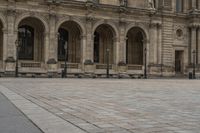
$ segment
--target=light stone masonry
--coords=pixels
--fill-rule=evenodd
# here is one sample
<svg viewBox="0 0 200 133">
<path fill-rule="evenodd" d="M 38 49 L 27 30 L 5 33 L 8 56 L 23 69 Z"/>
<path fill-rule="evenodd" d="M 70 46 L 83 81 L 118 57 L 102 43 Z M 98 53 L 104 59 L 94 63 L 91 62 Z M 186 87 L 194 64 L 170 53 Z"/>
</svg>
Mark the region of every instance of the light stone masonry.
<svg viewBox="0 0 200 133">
<path fill-rule="evenodd" d="M 44 76 L 51 75 L 56 77 L 60 75 L 63 68 L 65 57 L 68 65 L 68 73 L 74 75 L 79 75 L 83 76 L 88 74 L 93 76 L 104 75 L 108 56 L 106 51 L 109 50 L 109 58 L 112 74 L 116 76 L 122 73 L 129 76 L 138 75 L 143 76 L 146 67 L 148 76 L 156 76 L 161 75 L 165 76 L 186 75 L 191 71 L 193 62 L 196 64 L 196 70 L 200 72 L 200 49 L 199 32 L 200 22 L 199 18 L 200 0 L 105 0 L 36 0 L 0 0 L 0 6 L 0 72 L 2 76 L 7 76 L 15 72 L 16 59 L 19 59 L 19 72 L 20 76 L 26 76 L 39 75 Z M 16 49 L 17 41 L 21 50 L 17 51 Z M 67 49 L 63 49 L 65 44 L 67 44 Z M 195 56 L 196 62 L 193 61 Z M 143 57 L 147 54 L 147 58 Z"/>
</svg>

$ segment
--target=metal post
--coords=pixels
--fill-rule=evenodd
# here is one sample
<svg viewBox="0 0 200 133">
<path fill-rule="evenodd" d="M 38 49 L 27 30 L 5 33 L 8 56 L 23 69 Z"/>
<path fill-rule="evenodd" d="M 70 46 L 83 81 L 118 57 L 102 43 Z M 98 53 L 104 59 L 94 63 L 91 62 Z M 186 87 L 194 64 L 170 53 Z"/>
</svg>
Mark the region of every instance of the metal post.
<svg viewBox="0 0 200 133">
<path fill-rule="evenodd" d="M 160 75 L 162 78 L 163 74 L 163 64 L 162 63 L 160 64 L 161 70 L 161 75 Z"/>
<path fill-rule="evenodd" d="M 18 77 L 18 46 L 16 49 L 16 62 L 15 73 L 15 77 Z"/>
<path fill-rule="evenodd" d="M 109 49 L 106 49 L 106 53 L 107 61 L 107 78 L 109 78 L 109 68 L 110 70 L 109 65 Z"/>
<path fill-rule="evenodd" d="M 196 64 L 196 57 L 195 59 L 196 55 L 196 51 L 194 49 L 193 52 L 193 79 L 196 79 L 196 70 L 195 72 Z"/>
<path fill-rule="evenodd" d="M 144 52 L 145 52 L 145 56 L 144 59 L 145 57 L 144 70 L 144 79 L 147 79 L 147 49 L 145 47 Z"/>
<path fill-rule="evenodd" d="M 67 78 L 67 53 L 68 55 L 67 50 L 67 42 L 66 40 L 64 48 L 65 50 L 65 60 L 64 69 L 64 73 L 63 77 L 66 78 Z"/>
</svg>

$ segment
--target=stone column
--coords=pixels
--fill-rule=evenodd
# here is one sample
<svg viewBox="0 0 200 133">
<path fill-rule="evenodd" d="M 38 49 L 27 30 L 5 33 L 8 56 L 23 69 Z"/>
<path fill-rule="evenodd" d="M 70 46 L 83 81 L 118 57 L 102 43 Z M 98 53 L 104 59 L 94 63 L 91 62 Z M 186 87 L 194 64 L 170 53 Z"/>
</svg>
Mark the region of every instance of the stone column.
<svg viewBox="0 0 200 133">
<path fill-rule="evenodd" d="M 191 65 L 194 61 L 193 60 L 193 50 L 196 50 L 197 46 L 197 37 L 196 39 L 197 35 L 197 31 L 196 33 L 197 29 L 197 28 L 195 25 L 191 27 L 191 49 L 190 54 L 191 60 L 190 58 L 191 62 L 190 61 Z"/>
<path fill-rule="evenodd" d="M 152 64 L 157 64 L 157 53 L 158 49 L 157 40 L 157 23 L 151 23 L 150 26 L 150 39 L 149 54 L 149 63 Z"/>
<path fill-rule="evenodd" d="M 80 56 L 82 56 L 81 61 L 81 63 L 84 63 L 87 58 L 86 59 L 87 52 L 86 54 L 87 46 L 86 48 L 87 43 L 86 42 L 87 36 L 86 35 L 82 35 L 81 38 L 81 48 L 82 52 L 81 50 L 82 55 Z"/>
<path fill-rule="evenodd" d="M 44 56 L 44 58 L 45 64 L 49 59 L 49 33 L 48 32 L 44 32 L 44 36 L 43 34 L 44 38 L 44 54 L 43 52 Z"/>
<path fill-rule="evenodd" d="M 113 46 L 114 44 L 113 50 L 113 54 L 115 58 L 114 57 L 113 64 L 118 64 L 120 60 L 120 54 L 119 56 L 120 47 L 120 43 L 118 38 L 116 37 L 114 37 L 113 40 Z"/>
<path fill-rule="evenodd" d="M 151 62 L 150 61 L 150 40 L 146 40 L 146 38 L 143 42 L 144 44 L 144 48 L 146 48 L 146 58 L 147 56 L 146 60 L 147 62 L 147 66 L 149 66 Z M 147 68 L 148 70 L 148 67 Z"/>
<path fill-rule="evenodd" d="M 183 12 L 187 12 L 188 10 L 188 3 L 189 5 L 188 0 L 183 0 Z"/>
<path fill-rule="evenodd" d="M 5 61 L 7 57 L 7 51 L 6 53 L 7 49 L 7 41 L 8 33 L 7 29 L 3 29 L 3 61 Z"/>
</svg>

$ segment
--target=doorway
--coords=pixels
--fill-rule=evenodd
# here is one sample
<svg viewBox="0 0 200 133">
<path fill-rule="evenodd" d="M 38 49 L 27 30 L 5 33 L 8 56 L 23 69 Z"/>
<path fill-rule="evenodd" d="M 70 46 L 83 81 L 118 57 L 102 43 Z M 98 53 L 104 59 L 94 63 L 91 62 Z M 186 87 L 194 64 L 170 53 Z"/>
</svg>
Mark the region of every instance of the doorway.
<svg viewBox="0 0 200 133">
<path fill-rule="evenodd" d="M 175 70 L 176 74 L 182 74 L 183 72 L 183 51 L 175 51 Z"/>
</svg>

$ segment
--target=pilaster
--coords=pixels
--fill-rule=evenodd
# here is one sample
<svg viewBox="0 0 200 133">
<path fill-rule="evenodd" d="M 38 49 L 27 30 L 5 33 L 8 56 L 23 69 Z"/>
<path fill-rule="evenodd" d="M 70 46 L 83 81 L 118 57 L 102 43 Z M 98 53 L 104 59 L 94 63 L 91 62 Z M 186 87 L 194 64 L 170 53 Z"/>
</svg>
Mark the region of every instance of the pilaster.
<svg viewBox="0 0 200 133">
<path fill-rule="evenodd" d="M 85 57 L 87 60 L 91 60 L 93 63 L 93 52 L 94 46 L 93 45 L 94 39 L 94 35 L 91 33 L 93 32 L 92 29 L 92 24 L 94 20 L 94 18 L 92 17 L 86 17 L 86 35 L 87 33 L 86 38 L 86 42 L 87 40 L 86 45 L 86 53 Z"/>
<path fill-rule="evenodd" d="M 157 23 L 151 23 L 150 26 L 150 40 L 149 55 L 149 63 L 152 64 L 157 64 L 157 58 L 158 44 L 156 43 L 158 43 L 157 39 L 158 41 L 157 34 L 158 36 L 157 31 Z"/>
<path fill-rule="evenodd" d="M 8 38 L 7 40 L 8 34 L 8 30 L 6 29 L 1 30 L 3 31 L 3 61 L 5 61 L 7 57 L 7 51 L 6 53 L 7 49 L 7 42 Z"/>
<path fill-rule="evenodd" d="M 87 59 L 86 55 L 87 55 L 86 49 L 87 51 L 87 45 L 86 47 L 87 43 L 86 39 L 87 41 L 87 36 L 86 35 L 82 35 L 81 38 L 81 42 L 82 40 L 81 45 L 81 51 L 82 49 L 81 53 L 82 53 L 81 63 L 84 63 Z"/>
<path fill-rule="evenodd" d="M 158 41 L 157 39 L 158 42 L 157 41 L 158 48 L 157 56 L 158 60 L 158 64 L 162 64 L 162 26 L 159 22 L 158 27 L 158 36 L 157 34 L 158 38 Z"/>
<path fill-rule="evenodd" d="M 200 29 L 199 27 L 197 33 L 198 31 L 198 38 L 197 36 L 198 40 L 197 51 L 197 64 L 200 64 Z"/>
<path fill-rule="evenodd" d="M 120 28 L 118 29 L 120 30 L 119 39 L 120 43 L 119 41 L 119 48 L 117 53 L 119 56 L 119 62 L 117 63 L 122 62 L 126 63 L 126 51 L 127 53 L 126 48 L 126 42 L 127 40 L 126 35 L 125 31 L 126 33 L 125 29 L 126 23 L 127 22 L 121 21 L 119 23 Z"/>
<path fill-rule="evenodd" d="M 44 59 L 45 63 L 50 59 L 49 56 L 49 48 L 50 50 L 49 45 L 49 33 L 47 32 L 42 33 L 45 35 L 43 35 L 44 37 Z"/>
<path fill-rule="evenodd" d="M 200 10 L 200 0 L 197 0 L 198 4 L 198 5 L 197 9 Z"/>
<path fill-rule="evenodd" d="M 120 46 L 120 42 L 118 38 L 119 37 L 114 37 L 113 40 L 114 47 L 113 52 L 114 56 L 115 54 L 115 59 L 113 61 L 114 64 L 118 64 L 120 60 L 120 54 L 119 56 Z"/>
<path fill-rule="evenodd" d="M 197 4 L 196 6 L 196 0 L 191 0 L 192 2 L 192 9 L 196 9 L 197 7 L 196 8 Z"/>
<path fill-rule="evenodd" d="M 5 58 L 12 57 L 16 58 L 16 49 L 15 42 L 17 38 L 17 33 L 19 32 L 14 30 L 15 18 L 15 12 L 16 14 L 15 10 L 10 9 L 8 10 L 7 11 L 7 18 L 8 26 L 7 41 L 7 50 L 6 54 L 7 52 L 7 57 Z"/>
<path fill-rule="evenodd" d="M 185 14 L 188 10 L 188 3 L 189 5 L 188 0 L 183 0 L 183 11 Z"/>
<path fill-rule="evenodd" d="M 56 31 L 56 22 L 57 16 L 54 14 L 49 14 L 49 27 L 50 25 L 49 30 L 49 43 L 46 43 L 46 45 L 49 45 L 49 52 L 48 50 L 49 55 L 48 59 L 55 59 L 57 62 L 57 44 L 58 46 L 57 41 L 58 43 L 57 38 L 58 40 L 57 36 L 58 38 L 57 32 L 59 31 Z M 45 35 L 48 37 L 48 34 Z"/>
<path fill-rule="evenodd" d="M 191 30 L 191 49 L 190 54 L 191 60 L 190 58 L 191 62 L 190 61 L 191 65 L 194 61 L 193 58 L 193 51 L 197 49 L 197 37 L 196 39 L 197 35 L 197 26 L 196 25 L 192 25 Z"/>
</svg>

